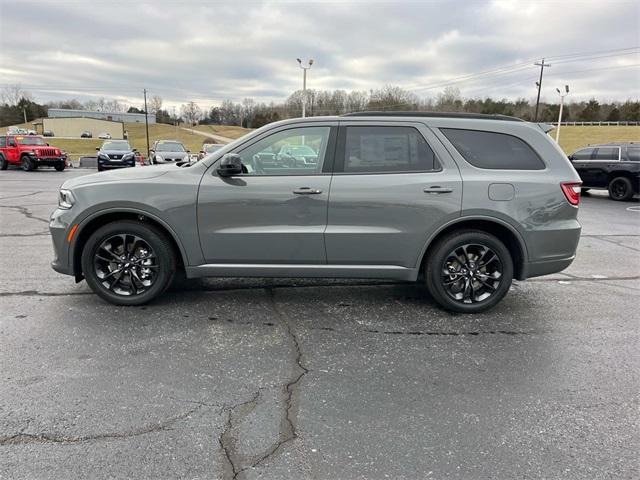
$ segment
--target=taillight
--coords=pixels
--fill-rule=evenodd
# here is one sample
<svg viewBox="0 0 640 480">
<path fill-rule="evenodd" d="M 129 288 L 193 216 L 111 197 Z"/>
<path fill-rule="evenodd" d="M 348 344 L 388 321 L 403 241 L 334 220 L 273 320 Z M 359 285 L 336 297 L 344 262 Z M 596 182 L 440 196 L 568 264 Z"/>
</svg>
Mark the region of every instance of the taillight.
<svg viewBox="0 0 640 480">
<path fill-rule="evenodd" d="M 560 184 L 563 192 L 568 202 L 572 205 L 576 206 L 579 204 L 580 198 L 581 186 L 581 182 L 563 182 Z"/>
</svg>

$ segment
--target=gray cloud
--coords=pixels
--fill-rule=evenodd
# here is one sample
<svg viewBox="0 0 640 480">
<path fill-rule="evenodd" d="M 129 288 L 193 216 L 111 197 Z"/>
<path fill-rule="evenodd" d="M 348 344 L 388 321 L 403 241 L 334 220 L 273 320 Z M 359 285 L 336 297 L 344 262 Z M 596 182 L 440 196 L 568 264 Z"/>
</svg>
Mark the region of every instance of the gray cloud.
<svg viewBox="0 0 640 480">
<path fill-rule="evenodd" d="M 309 88 L 374 89 L 386 84 L 405 86 L 420 96 L 434 96 L 454 79 L 463 96 L 534 97 L 537 69 L 531 65 L 533 59 L 579 52 L 602 51 L 640 46 L 640 5 L 633 1 L 477 1 L 381 2 L 377 1 L 327 2 L 183 2 L 65 1 L 53 2 L 0 0 L 0 84 L 20 83 L 42 101 L 65 98 L 118 97 L 127 102 L 139 105 L 142 87 L 162 96 L 168 105 L 194 99 L 206 107 L 227 98 L 238 100 L 249 95 L 261 101 L 282 100 L 301 85 L 301 75 L 294 58 L 315 58 L 309 78 Z M 545 79 L 543 97 L 553 98 L 555 86 L 570 83 L 574 100 L 596 96 L 604 100 L 637 98 L 640 84 L 640 53 L 567 62 L 570 58 L 556 58 Z M 470 77 L 460 81 L 460 77 L 520 64 L 519 70 Z"/>
</svg>

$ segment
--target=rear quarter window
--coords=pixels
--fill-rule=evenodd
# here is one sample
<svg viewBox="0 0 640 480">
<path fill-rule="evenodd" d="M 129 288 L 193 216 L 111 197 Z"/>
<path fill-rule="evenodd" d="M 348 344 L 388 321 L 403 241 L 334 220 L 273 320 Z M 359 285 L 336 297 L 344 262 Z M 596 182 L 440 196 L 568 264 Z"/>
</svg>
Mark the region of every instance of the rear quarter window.
<svg viewBox="0 0 640 480">
<path fill-rule="evenodd" d="M 545 168 L 545 164 L 539 156 L 526 142 L 515 136 L 501 133 L 473 130 L 442 128 L 440 130 L 453 145 L 463 158 L 469 163 L 477 168 L 488 169 L 531 170 L 541 170 Z"/>
<path fill-rule="evenodd" d="M 632 161 L 640 161 L 640 146 L 635 146 L 631 147 L 627 147 L 627 155 L 629 160 Z"/>
</svg>

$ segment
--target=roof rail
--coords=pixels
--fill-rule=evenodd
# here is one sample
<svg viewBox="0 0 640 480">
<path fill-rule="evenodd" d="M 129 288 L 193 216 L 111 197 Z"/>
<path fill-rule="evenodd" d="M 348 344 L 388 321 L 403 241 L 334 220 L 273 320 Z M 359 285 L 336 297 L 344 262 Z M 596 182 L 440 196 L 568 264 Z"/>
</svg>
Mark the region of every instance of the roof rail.
<svg viewBox="0 0 640 480">
<path fill-rule="evenodd" d="M 409 111 L 364 111 L 360 112 L 354 112 L 340 115 L 344 117 L 356 117 L 360 116 L 367 117 L 417 117 L 440 118 L 454 118 L 471 119 L 492 120 L 513 121 L 522 122 L 525 120 L 510 116 L 495 114 L 487 114 L 467 113 L 455 112 L 451 113 L 445 112 L 431 112 Z"/>
</svg>

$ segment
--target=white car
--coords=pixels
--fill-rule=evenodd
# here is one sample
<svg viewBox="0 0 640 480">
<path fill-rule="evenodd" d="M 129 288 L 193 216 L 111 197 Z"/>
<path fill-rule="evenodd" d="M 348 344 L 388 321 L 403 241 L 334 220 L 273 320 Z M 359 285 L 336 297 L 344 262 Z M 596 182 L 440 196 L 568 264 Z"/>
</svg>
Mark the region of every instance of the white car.
<svg viewBox="0 0 640 480">
<path fill-rule="evenodd" d="M 98 136 L 99 139 L 112 139 L 112 137 L 110 133 L 108 133 L 102 132 L 104 133 L 100 133 Z"/>
</svg>

